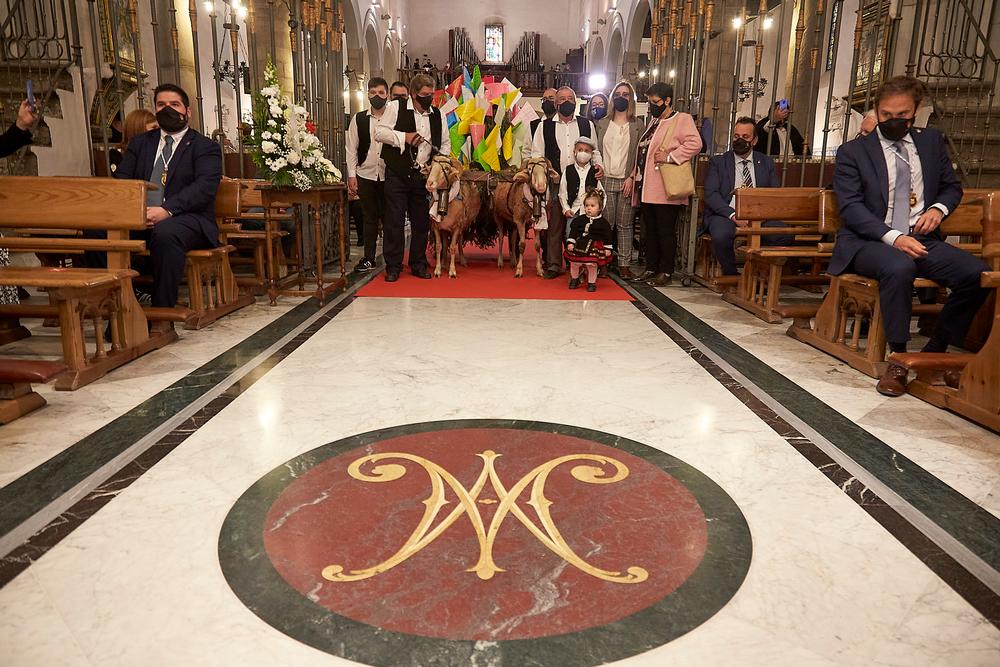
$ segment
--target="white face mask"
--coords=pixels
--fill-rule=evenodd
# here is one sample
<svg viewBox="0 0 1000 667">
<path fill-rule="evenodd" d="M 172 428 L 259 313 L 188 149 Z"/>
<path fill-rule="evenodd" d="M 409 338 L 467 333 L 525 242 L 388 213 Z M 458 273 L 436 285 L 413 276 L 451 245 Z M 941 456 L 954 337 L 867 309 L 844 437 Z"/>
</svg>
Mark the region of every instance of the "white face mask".
<svg viewBox="0 0 1000 667">
<path fill-rule="evenodd" d="M 581 150 L 576 152 L 576 160 L 578 164 L 583 165 L 587 164 L 591 161 L 592 157 L 592 153 L 588 151 Z"/>
</svg>

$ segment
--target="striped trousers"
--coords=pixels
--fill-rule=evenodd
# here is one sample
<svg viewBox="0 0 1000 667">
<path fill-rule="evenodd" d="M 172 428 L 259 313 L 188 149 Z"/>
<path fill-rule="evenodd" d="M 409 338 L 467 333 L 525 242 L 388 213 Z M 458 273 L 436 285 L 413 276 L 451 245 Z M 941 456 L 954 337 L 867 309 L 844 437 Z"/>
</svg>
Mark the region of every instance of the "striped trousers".
<svg viewBox="0 0 1000 667">
<path fill-rule="evenodd" d="M 603 183 L 606 197 L 603 215 L 616 231 L 616 246 L 618 266 L 624 268 L 630 265 L 633 257 L 634 211 L 631 196 L 625 197 L 622 193 L 622 188 L 626 179 L 605 176 Z"/>
</svg>

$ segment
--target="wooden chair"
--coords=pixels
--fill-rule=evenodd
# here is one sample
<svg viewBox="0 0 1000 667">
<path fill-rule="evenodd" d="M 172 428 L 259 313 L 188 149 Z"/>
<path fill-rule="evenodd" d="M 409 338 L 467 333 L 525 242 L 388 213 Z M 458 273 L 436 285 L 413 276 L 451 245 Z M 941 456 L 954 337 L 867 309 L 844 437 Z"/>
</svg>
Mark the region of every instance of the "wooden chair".
<svg viewBox="0 0 1000 667">
<path fill-rule="evenodd" d="M 890 355 L 888 362 L 916 372 L 916 379 L 908 383 L 907 392 L 934 405 L 951 410 L 1000 434 L 1000 299 L 993 298 L 992 327 L 985 343 L 975 354 L 898 353 Z M 982 195 L 986 212 L 983 224 L 983 240 L 982 255 L 992 270 L 982 274 L 982 286 L 993 290 L 995 298 L 1000 292 L 1000 191 Z M 948 370 L 960 373 L 957 386 L 947 386 L 944 375 Z"/>
<path fill-rule="evenodd" d="M 45 398 L 32 390 L 31 383 L 45 383 L 68 369 L 63 363 L 53 361 L 14 359 L 0 359 L 0 425 L 6 424 L 46 405 Z"/>
<path fill-rule="evenodd" d="M 236 278 L 237 284 L 256 296 L 266 294 L 269 275 L 282 276 L 283 283 L 296 280 L 301 270 L 300 244 L 295 243 L 291 259 L 285 256 L 281 240 L 290 234 L 285 230 L 271 229 L 271 239 L 276 241 L 269 250 L 266 229 L 247 229 L 246 223 L 266 224 L 267 215 L 256 210 L 264 207 L 258 186 L 264 181 L 241 178 L 240 213 L 221 229 L 224 243 L 235 245 L 240 254 L 232 257 L 231 263 L 235 266 L 252 266 L 252 275 L 238 274 Z M 295 221 L 296 240 L 301 239 L 301 226 L 291 211 L 272 210 L 271 215 L 272 224 L 279 224 L 283 221 Z"/>
<path fill-rule="evenodd" d="M 817 262 L 828 258 L 829 254 L 818 250 L 816 246 L 821 189 L 810 188 L 748 188 L 736 190 L 736 217 L 751 223 L 737 232 L 748 240 L 744 249 L 745 261 L 736 290 L 723 293 L 723 299 L 746 310 L 766 322 L 777 323 L 784 319 L 780 311 L 781 286 L 786 285 L 823 285 L 829 279 L 819 274 Z M 762 239 L 769 235 L 792 235 L 810 245 L 774 246 L 763 246 Z M 797 268 L 804 259 L 814 263 L 814 272 L 805 276 L 789 270 Z M 764 227 L 763 222 L 775 219 L 783 220 L 787 225 L 780 227 Z"/>
<path fill-rule="evenodd" d="M 11 248 L 36 252 L 55 250 L 79 254 L 87 250 L 105 252 L 108 269 L 44 267 L 0 267 L 0 284 L 36 287 L 47 290 L 51 301 L 47 304 L 16 304 L 0 306 L 0 317 L 11 318 L 8 327 L 20 327 L 17 317 L 59 317 L 64 360 L 68 370 L 58 377 L 55 385 L 57 389 L 75 389 L 104 375 L 109 371 L 178 338 L 173 331 L 150 336 L 146 317 L 134 296 L 132 281 L 136 274 L 129 266 L 131 253 L 145 251 L 145 241 L 129 239 L 130 231 L 145 229 L 146 187 L 145 182 L 97 178 L 0 176 L 0 227 L 16 229 L 52 229 L 105 230 L 107 239 L 64 237 L 35 238 L 31 237 L 4 238 L 4 244 Z M 84 331 L 88 322 L 93 322 L 95 338 L 93 353 L 89 353 Z M 111 326 L 111 341 L 104 341 L 105 322 Z"/>
<path fill-rule="evenodd" d="M 844 274 L 832 277 L 829 290 L 819 306 L 806 305 L 780 308 L 782 314 L 793 319 L 788 335 L 830 354 L 869 376 L 880 377 L 886 369 L 886 343 L 882 321 L 877 280 L 854 274 Z M 970 190 L 965 193 L 962 203 L 941 225 L 941 232 L 947 236 L 960 236 L 963 240 L 955 245 L 974 254 L 982 253 L 983 215 L 982 199 L 990 191 Z M 825 235 L 835 234 L 840 227 L 837 202 L 832 192 L 824 191 L 818 232 Z M 913 304 L 913 316 L 936 316 L 941 310 L 941 303 L 920 304 Z M 919 279 L 913 284 L 916 288 L 939 287 L 934 281 Z M 818 250 L 832 253 L 833 243 L 819 243 Z"/>
</svg>

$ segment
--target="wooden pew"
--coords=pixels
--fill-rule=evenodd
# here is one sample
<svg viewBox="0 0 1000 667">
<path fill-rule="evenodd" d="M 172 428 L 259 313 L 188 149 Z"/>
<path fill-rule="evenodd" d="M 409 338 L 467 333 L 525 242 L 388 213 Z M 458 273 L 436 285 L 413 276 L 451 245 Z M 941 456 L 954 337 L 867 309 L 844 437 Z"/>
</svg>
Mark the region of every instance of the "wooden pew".
<svg viewBox="0 0 1000 667">
<path fill-rule="evenodd" d="M 782 314 L 793 319 L 788 335 L 830 354 L 871 377 L 881 377 L 886 367 L 886 342 L 882 323 L 877 280 L 854 274 L 844 274 L 831 278 L 829 290 L 819 306 L 809 304 L 780 308 Z M 945 236 L 959 236 L 967 239 L 956 245 L 976 255 L 982 252 L 983 215 L 982 200 L 989 190 L 967 190 L 959 207 L 940 226 Z M 818 232 L 825 235 L 835 235 L 841 225 L 835 197 L 831 191 L 824 191 Z M 940 311 L 941 303 L 920 304 L 914 303 L 913 316 L 936 316 Z M 934 281 L 919 279 L 915 281 L 915 288 L 938 287 Z M 831 253 L 834 243 L 820 242 L 818 250 Z"/>
<path fill-rule="evenodd" d="M 749 221 L 750 226 L 738 230 L 738 235 L 747 237 L 744 266 L 735 290 L 723 293 L 723 299 L 748 311 L 764 321 L 775 323 L 782 322 L 780 295 L 782 285 L 825 285 L 829 279 L 818 272 L 818 262 L 827 259 L 831 254 L 819 250 L 816 244 L 818 229 L 821 190 L 813 187 L 800 188 L 748 188 L 735 190 L 737 219 Z M 763 246 L 762 238 L 769 235 L 794 235 L 809 245 Z M 814 269 L 813 274 L 799 275 L 789 270 L 797 270 L 802 261 L 813 261 Z M 768 220 L 783 220 L 786 226 L 770 228 L 762 226 Z"/>
<path fill-rule="evenodd" d="M 38 251 L 65 248 L 62 244 L 70 241 L 74 252 L 81 253 L 85 250 L 106 252 L 108 269 L 41 267 L 0 267 L 0 284 L 42 288 L 47 290 L 52 304 L 21 304 L 0 306 L 0 317 L 59 317 L 65 365 L 69 368 L 56 379 L 56 389 L 75 389 L 144 354 L 176 340 L 176 332 L 149 335 L 147 320 L 134 295 L 132 281 L 136 273 L 129 268 L 131 253 L 145 251 L 145 242 L 128 239 L 130 231 L 145 230 L 146 182 L 99 178 L 0 176 L 0 227 L 11 229 L 66 229 L 107 231 L 107 239 L 62 238 L 5 238 L 3 244 L 20 249 Z M 95 335 L 93 353 L 89 353 L 84 331 L 87 322 L 93 322 Z M 105 322 L 111 326 L 110 349 L 104 339 Z"/>
<path fill-rule="evenodd" d="M 65 364 L 53 361 L 14 359 L 0 359 L 0 425 L 6 424 L 46 405 L 45 399 L 31 388 L 31 383 L 45 383 L 67 370 Z"/>
<path fill-rule="evenodd" d="M 1000 434 L 1000 298 L 993 298 L 992 327 L 985 343 L 975 354 L 898 353 L 890 355 L 888 362 L 916 372 L 916 379 L 908 383 L 907 392 L 934 405 L 951 410 Z M 984 219 L 982 255 L 992 270 L 982 275 L 982 287 L 994 290 L 994 297 L 1000 295 L 1000 191 L 983 195 L 986 214 Z M 945 377 L 948 371 L 955 373 L 952 377 Z"/>
<path fill-rule="evenodd" d="M 712 246 L 712 237 L 706 232 L 696 239 L 694 272 L 691 278 L 697 283 L 717 293 L 721 293 L 736 286 L 739 276 L 723 276 L 721 265 L 716 258 Z M 701 226 L 704 216 L 705 203 L 704 196 L 704 186 L 697 186 L 697 199 L 699 203 L 697 214 L 697 225 Z"/>
</svg>

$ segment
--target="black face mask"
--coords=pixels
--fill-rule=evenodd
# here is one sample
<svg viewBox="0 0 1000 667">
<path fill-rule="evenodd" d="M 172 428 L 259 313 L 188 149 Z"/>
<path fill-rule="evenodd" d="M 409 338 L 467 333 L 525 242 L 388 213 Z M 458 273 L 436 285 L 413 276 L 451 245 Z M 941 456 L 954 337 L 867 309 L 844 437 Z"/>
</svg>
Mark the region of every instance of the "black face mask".
<svg viewBox="0 0 1000 667">
<path fill-rule="evenodd" d="M 907 135 L 914 120 L 913 118 L 892 118 L 888 120 L 879 122 L 878 125 L 879 130 L 883 136 L 891 141 L 900 141 Z"/>
<path fill-rule="evenodd" d="M 404 103 L 406 102 L 408 95 L 404 94 L 393 95 L 392 99 L 399 102 Z"/>
<path fill-rule="evenodd" d="M 629 100 L 625 98 L 621 97 L 616 97 L 613 101 L 613 105 L 615 110 L 619 112 L 623 112 L 627 110 L 629 105 Z"/>
<path fill-rule="evenodd" d="M 369 98 L 371 107 L 375 109 L 380 109 L 384 107 L 387 103 L 387 99 L 378 95 Z"/>
<path fill-rule="evenodd" d="M 166 132 L 172 134 L 181 131 L 187 126 L 188 120 L 186 115 L 183 115 L 173 108 L 169 106 L 165 106 L 156 113 L 156 119 L 160 128 Z"/>
<path fill-rule="evenodd" d="M 569 117 L 573 115 L 576 109 L 576 104 L 571 101 L 563 101 L 559 106 L 559 114 L 565 117 Z"/>
<path fill-rule="evenodd" d="M 424 111 L 429 111 L 433 100 L 433 95 L 425 95 L 423 96 L 416 96 L 416 100 Z"/>
<path fill-rule="evenodd" d="M 666 108 L 665 104 L 658 104 L 649 103 L 648 107 L 650 115 L 654 118 L 659 118 L 662 114 Z"/>
<path fill-rule="evenodd" d="M 552 116 L 556 110 L 556 106 L 554 102 L 550 100 L 543 100 L 541 106 L 543 113 L 547 116 Z"/>
<path fill-rule="evenodd" d="M 737 155 L 744 156 L 749 154 L 752 149 L 750 142 L 741 137 L 739 137 L 733 140 L 732 145 L 734 151 Z"/>
</svg>

